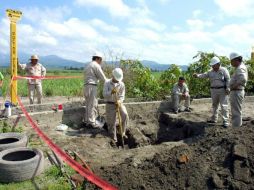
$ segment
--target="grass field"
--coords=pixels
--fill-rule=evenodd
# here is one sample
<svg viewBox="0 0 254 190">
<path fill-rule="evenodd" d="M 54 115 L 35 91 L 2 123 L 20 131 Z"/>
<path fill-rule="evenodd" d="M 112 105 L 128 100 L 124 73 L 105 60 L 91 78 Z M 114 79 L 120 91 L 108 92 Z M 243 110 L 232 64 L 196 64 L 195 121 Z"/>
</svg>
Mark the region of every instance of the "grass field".
<svg viewBox="0 0 254 190">
<path fill-rule="evenodd" d="M 48 71 L 46 76 L 79 76 L 83 78 L 65 79 L 57 79 L 51 80 L 53 79 L 45 80 L 43 82 L 43 95 L 46 96 L 83 96 L 83 86 L 84 82 L 83 77 L 83 72 L 81 71 L 67 71 L 56 70 L 52 71 Z M 19 80 L 18 83 L 18 94 L 21 96 L 27 96 L 28 92 L 27 87 L 27 81 L 25 80 Z M 8 76 L 5 76 L 4 84 L 2 90 L 3 95 L 4 95 L 9 91 L 10 75 L 6 75 Z"/>
<path fill-rule="evenodd" d="M 43 95 L 46 96 L 83 96 L 83 86 L 84 82 L 83 75 L 83 71 L 81 70 L 75 71 L 77 70 L 51 70 L 47 71 L 47 76 L 79 76 L 83 78 L 65 79 L 57 79 L 51 80 L 51 79 L 43 81 Z M 18 92 L 19 96 L 27 96 L 28 94 L 27 85 L 27 81 L 25 80 L 19 80 L 18 83 Z M 2 93 L 4 97 L 8 91 L 9 92 L 10 75 L 5 75 L 4 84 L 2 89 Z M 154 75 L 156 79 L 159 79 L 161 72 L 153 72 L 153 76 Z"/>
</svg>

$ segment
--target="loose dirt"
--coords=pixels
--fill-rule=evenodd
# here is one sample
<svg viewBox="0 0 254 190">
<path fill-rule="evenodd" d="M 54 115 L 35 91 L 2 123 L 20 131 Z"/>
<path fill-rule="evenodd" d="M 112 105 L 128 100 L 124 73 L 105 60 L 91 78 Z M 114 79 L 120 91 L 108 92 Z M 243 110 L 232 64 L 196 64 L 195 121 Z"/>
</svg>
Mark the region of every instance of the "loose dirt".
<svg viewBox="0 0 254 190">
<path fill-rule="evenodd" d="M 72 150 L 77 152 L 84 157 L 89 165 L 94 171 L 99 176 L 122 189 L 221 189 L 254 189 L 254 120 L 252 103 L 245 103 L 244 108 L 244 125 L 240 128 L 231 128 L 223 129 L 221 120 L 215 125 L 208 125 L 206 121 L 210 115 L 210 110 L 211 104 L 194 105 L 191 113 L 183 112 L 176 115 L 166 111 L 162 113 L 153 112 L 143 113 L 137 113 L 130 121 L 130 128 L 128 134 L 129 140 L 126 145 L 125 149 L 112 147 L 110 144 L 110 139 L 105 130 L 85 129 L 81 132 L 78 130 L 71 129 L 65 133 L 55 131 L 55 126 L 48 124 L 40 126 L 47 135 L 57 144 L 64 149 Z M 39 142 L 37 137 L 32 132 L 30 140 L 34 143 Z M 87 189 L 96 189 L 93 185 L 88 184 Z M 41 149 L 48 149 L 43 144 Z"/>
</svg>

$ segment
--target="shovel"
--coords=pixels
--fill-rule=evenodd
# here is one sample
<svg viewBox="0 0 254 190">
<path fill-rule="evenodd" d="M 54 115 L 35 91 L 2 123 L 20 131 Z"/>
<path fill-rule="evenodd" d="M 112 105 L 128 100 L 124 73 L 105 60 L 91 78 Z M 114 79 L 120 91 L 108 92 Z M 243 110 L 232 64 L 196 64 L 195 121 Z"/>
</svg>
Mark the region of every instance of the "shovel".
<svg viewBox="0 0 254 190">
<path fill-rule="evenodd" d="M 99 128 L 103 128 L 103 127 L 106 122 L 105 117 L 100 115 L 99 109 L 98 105 L 96 108 L 98 113 L 98 115 L 95 121 L 95 125 L 99 127 Z"/>
</svg>

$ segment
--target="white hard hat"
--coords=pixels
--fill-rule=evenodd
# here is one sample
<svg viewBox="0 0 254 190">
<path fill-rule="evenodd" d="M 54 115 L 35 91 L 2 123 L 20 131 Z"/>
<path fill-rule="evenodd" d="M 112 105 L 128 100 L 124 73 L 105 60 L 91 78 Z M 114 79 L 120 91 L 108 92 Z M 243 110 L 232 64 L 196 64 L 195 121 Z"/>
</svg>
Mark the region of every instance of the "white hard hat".
<svg viewBox="0 0 254 190">
<path fill-rule="evenodd" d="M 232 52 L 229 57 L 230 57 L 230 60 L 232 60 L 238 57 L 241 57 L 241 55 L 237 53 L 233 52 Z"/>
<path fill-rule="evenodd" d="M 115 79 L 115 80 L 120 81 L 122 81 L 123 77 L 123 72 L 121 68 L 115 68 L 112 72 L 112 74 Z"/>
<path fill-rule="evenodd" d="M 210 66 L 212 66 L 216 64 L 220 63 L 220 59 L 219 58 L 215 56 L 216 57 L 213 57 L 210 61 Z"/>
<path fill-rule="evenodd" d="M 93 57 L 98 57 L 103 59 L 103 54 L 100 52 L 95 52 L 93 55 Z"/>
<path fill-rule="evenodd" d="M 36 55 L 32 55 L 30 59 L 31 60 L 39 60 L 39 57 Z"/>
</svg>

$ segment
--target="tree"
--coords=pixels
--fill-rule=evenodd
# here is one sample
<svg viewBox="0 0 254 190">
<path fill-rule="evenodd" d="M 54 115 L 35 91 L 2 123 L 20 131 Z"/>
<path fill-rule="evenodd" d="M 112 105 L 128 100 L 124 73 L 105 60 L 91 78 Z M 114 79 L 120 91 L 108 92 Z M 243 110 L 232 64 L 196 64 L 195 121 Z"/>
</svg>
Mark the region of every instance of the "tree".
<svg viewBox="0 0 254 190">
<path fill-rule="evenodd" d="M 186 79 L 189 85 L 190 93 L 195 97 L 210 97 L 210 83 L 208 79 L 202 79 L 194 78 L 193 75 L 195 73 L 204 73 L 210 70 L 211 68 L 211 66 L 209 64 L 212 57 L 216 56 L 220 58 L 222 66 L 223 66 L 229 69 L 230 71 L 230 62 L 228 58 L 224 56 L 219 56 L 213 53 L 199 52 L 193 58 L 198 60 L 196 61 L 189 66 L 187 72 L 185 73 Z"/>
<path fill-rule="evenodd" d="M 178 66 L 174 64 L 172 64 L 169 68 L 169 69 L 163 72 L 160 77 L 160 84 L 163 96 L 164 95 L 169 95 L 172 89 L 174 84 L 177 82 L 179 77 L 183 74 L 181 68 Z"/>
<path fill-rule="evenodd" d="M 137 60 L 121 60 L 120 63 L 125 75 L 124 80 L 126 87 L 127 96 L 130 97 L 140 97 L 144 98 L 148 100 L 159 99 L 161 96 L 161 88 L 158 83 L 158 82 L 153 75 L 150 69 L 150 68 L 143 66 L 141 62 Z"/>
</svg>

